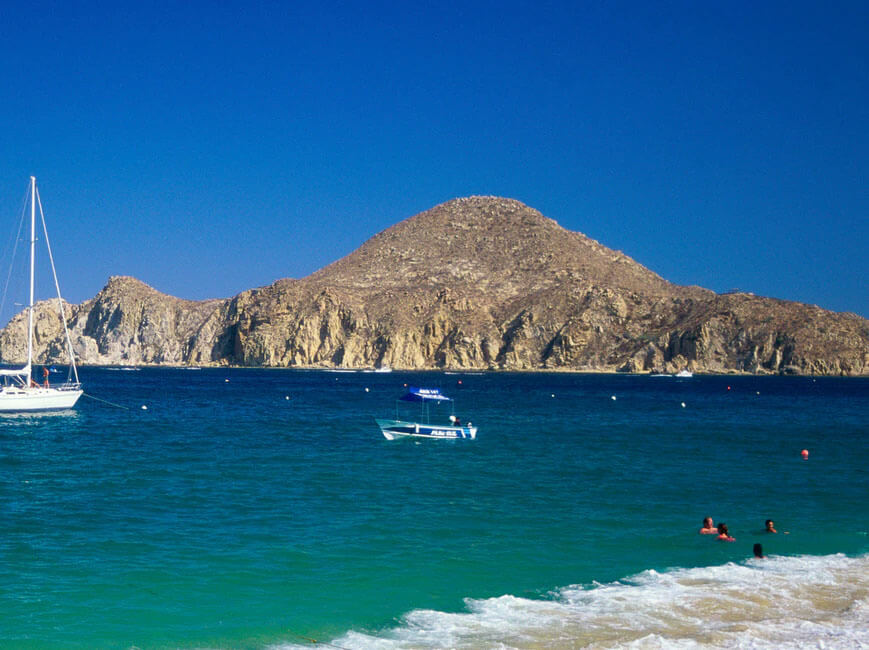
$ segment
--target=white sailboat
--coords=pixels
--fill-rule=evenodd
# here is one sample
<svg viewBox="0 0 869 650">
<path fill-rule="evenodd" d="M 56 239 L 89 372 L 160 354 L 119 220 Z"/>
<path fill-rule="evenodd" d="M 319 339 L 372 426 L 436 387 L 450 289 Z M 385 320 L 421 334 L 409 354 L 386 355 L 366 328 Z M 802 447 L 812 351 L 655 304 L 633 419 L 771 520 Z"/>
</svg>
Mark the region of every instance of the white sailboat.
<svg viewBox="0 0 869 650">
<path fill-rule="evenodd" d="M 0 388 L 0 413 L 19 412 L 31 413 L 67 409 L 73 407 L 83 392 L 78 377 L 75 361 L 61 297 L 41 204 L 36 187 L 36 178 L 31 176 L 30 181 L 30 282 L 27 322 L 28 326 L 27 359 L 26 365 L 20 368 L 0 369 L 0 374 L 3 384 Z M 53 275 L 61 318 L 63 324 L 67 348 L 70 360 L 70 368 L 68 380 L 62 384 L 50 386 L 47 373 L 43 384 L 38 384 L 33 377 L 34 311 L 35 250 L 36 238 L 36 209 L 38 205 Z"/>
</svg>

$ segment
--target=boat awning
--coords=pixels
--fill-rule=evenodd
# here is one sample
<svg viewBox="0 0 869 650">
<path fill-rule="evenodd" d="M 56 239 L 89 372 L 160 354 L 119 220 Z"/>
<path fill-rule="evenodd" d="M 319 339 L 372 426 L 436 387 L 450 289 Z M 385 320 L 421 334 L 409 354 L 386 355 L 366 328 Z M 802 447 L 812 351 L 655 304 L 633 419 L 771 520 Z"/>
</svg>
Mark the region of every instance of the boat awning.
<svg viewBox="0 0 869 650">
<path fill-rule="evenodd" d="M 407 393 L 398 399 L 405 401 L 417 402 L 446 401 L 451 401 L 451 399 L 440 392 L 440 389 L 427 388 L 409 387 Z"/>
<path fill-rule="evenodd" d="M 31 370 L 31 366 L 27 365 L 21 368 L 0 369 L 0 376 L 26 376 Z"/>
</svg>

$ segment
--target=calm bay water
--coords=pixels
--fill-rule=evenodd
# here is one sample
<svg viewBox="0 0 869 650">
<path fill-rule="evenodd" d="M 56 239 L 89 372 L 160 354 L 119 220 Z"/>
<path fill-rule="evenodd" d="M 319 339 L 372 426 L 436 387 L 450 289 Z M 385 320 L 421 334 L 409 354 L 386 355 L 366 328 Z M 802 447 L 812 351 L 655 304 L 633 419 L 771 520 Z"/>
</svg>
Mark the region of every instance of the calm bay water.
<svg viewBox="0 0 869 650">
<path fill-rule="evenodd" d="M 0 648 L 252 648 L 311 647 L 313 639 L 345 648 L 502 647 L 533 648 L 701 645 L 777 647 L 822 642 L 829 648 L 869 643 L 869 383 L 866 379 L 714 377 L 675 378 L 558 374 L 345 373 L 318 371 L 217 369 L 128 371 L 84 368 L 80 374 L 89 394 L 131 407 L 125 411 L 85 398 L 71 414 L 0 417 Z M 371 418 L 390 414 L 404 384 L 439 387 L 458 400 L 457 413 L 481 428 L 476 441 L 385 441 Z M 725 543 L 696 533 L 705 515 L 727 523 L 737 542 Z M 763 542 L 767 560 L 749 560 L 754 542 Z M 765 518 L 775 519 L 779 535 L 761 534 Z"/>
</svg>

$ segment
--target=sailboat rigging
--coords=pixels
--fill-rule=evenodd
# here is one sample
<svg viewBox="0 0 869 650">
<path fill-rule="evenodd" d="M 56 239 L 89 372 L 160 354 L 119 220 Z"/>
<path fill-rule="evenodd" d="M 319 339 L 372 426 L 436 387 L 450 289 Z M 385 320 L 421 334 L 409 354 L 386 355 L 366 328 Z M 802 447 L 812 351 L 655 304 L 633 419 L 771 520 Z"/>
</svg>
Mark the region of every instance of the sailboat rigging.
<svg viewBox="0 0 869 650">
<path fill-rule="evenodd" d="M 11 412 L 38 412 L 60 410 L 73 407 L 83 392 L 75 364 L 75 360 L 51 250 L 42 206 L 36 186 L 36 178 L 30 176 L 30 246 L 29 295 L 27 321 L 27 362 L 22 368 L 0 369 L 0 375 L 3 379 L 3 384 L 0 388 L 0 413 Z M 60 385 L 50 386 L 48 380 L 47 366 L 44 370 L 46 379 L 42 385 L 38 384 L 33 377 L 34 335 L 34 295 L 36 240 L 36 209 L 38 205 L 55 286 L 57 293 L 57 300 L 64 331 L 66 346 L 70 361 L 68 381 Z"/>
</svg>

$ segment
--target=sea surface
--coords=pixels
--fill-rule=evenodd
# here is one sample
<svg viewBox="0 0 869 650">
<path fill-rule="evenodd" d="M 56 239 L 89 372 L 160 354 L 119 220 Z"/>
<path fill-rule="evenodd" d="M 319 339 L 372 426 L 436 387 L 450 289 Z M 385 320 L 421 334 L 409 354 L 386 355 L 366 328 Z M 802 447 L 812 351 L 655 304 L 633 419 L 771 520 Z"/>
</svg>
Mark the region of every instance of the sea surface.
<svg viewBox="0 0 869 650">
<path fill-rule="evenodd" d="M 350 649 L 453 648 L 866 647 L 869 635 L 869 379 L 786 377 L 663 377 L 571 374 L 350 372 L 226 369 L 83 369 L 86 394 L 73 411 L 48 416 L 0 416 L 0 648 L 341 648 Z M 390 415 L 405 384 L 439 388 L 457 399 L 457 415 L 480 428 L 476 440 L 385 440 L 372 417 Z M 736 542 L 723 542 L 697 532 L 705 515 L 727 523 Z M 766 518 L 774 519 L 778 535 L 761 532 Z M 762 542 L 765 559 L 752 559 L 753 544 Z"/>
</svg>

